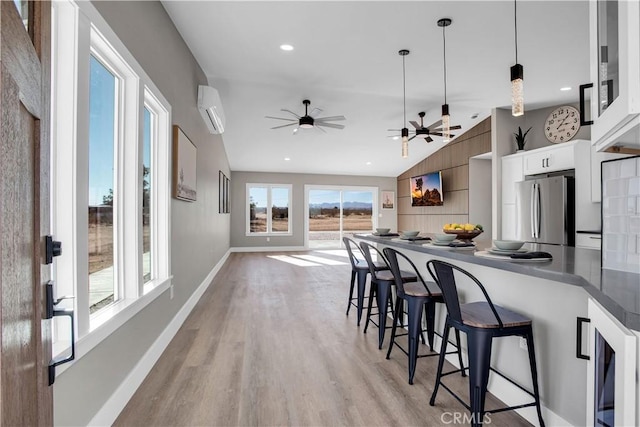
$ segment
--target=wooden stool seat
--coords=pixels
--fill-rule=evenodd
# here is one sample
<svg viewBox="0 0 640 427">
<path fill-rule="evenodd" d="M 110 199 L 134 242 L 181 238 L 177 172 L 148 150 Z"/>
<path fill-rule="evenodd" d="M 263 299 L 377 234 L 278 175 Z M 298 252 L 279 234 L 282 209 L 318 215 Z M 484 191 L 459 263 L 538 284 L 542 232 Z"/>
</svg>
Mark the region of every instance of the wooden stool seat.
<svg viewBox="0 0 640 427">
<path fill-rule="evenodd" d="M 460 308 L 462 316 L 462 320 L 464 324 L 477 328 L 489 329 L 490 328 L 501 328 L 488 303 L 484 302 L 472 302 L 474 303 L 461 304 Z M 532 320 L 522 315 L 497 305 L 493 305 L 503 323 L 503 327 L 513 327 L 531 325 Z"/>
<path fill-rule="evenodd" d="M 377 280 L 381 281 L 385 281 L 394 282 L 394 276 L 390 270 L 383 270 L 385 271 L 380 271 L 376 273 Z M 417 282 L 417 276 L 410 272 L 404 271 L 400 271 L 403 283 L 413 282 Z"/>
<path fill-rule="evenodd" d="M 435 283 L 431 282 L 425 282 L 425 283 L 429 289 L 429 291 L 426 290 L 422 284 L 423 283 L 408 283 L 404 285 L 404 293 L 409 296 L 422 297 L 441 297 L 442 293 Z M 429 293 L 430 290 L 431 296 Z"/>
<path fill-rule="evenodd" d="M 365 270 L 369 273 L 369 267 L 366 261 L 366 260 L 359 259 L 355 261 L 355 268 L 359 270 Z M 377 272 L 378 271 L 388 270 L 388 266 L 384 263 L 375 261 L 374 264 Z"/>
</svg>

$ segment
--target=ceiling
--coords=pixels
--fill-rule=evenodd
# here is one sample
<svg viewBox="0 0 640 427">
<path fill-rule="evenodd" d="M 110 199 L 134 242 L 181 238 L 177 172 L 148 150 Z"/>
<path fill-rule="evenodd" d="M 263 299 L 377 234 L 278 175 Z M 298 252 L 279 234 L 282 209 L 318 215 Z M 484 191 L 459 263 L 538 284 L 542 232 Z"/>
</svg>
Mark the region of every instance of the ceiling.
<svg viewBox="0 0 640 427">
<path fill-rule="evenodd" d="M 439 18 L 449 17 L 454 21 L 446 30 L 447 62 L 447 96 L 452 123 L 463 125 L 462 133 L 490 115 L 492 107 L 510 108 L 510 67 L 515 63 L 514 42 L 514 3 L 510 1 L 255 1 L 162 1 L 163 5 L 206 74 L 210 85 L 218 89 L 227 119 L 223 139 L 231 170 L 386 176 L 397 176 L 444 145 L 439 137 L 429 144 L 417 138 L 410 142 L 409 158 L 401 159 L 401 141 L 390 138 L 387 129 L 403 127 L 403 82 L 401 48 L 412 51 L 406 58 L 406 119 L 419 121 L 417 112 L 426 111 L 425 125 L 436 122 L 444 99 L 442 29 L 435 24 Z M 589 80 L 588 1 L 518 1 L 518 62 L 524 66 L 525 110 L 578 101 L 578 86 Z M 327 129 L 327 134 L 315 129 L 302 129 L 294 136 L 291 127 L 273 130 L 269 128 L 285 123 L 264 116 L 288 117 L 280 109 L 285 108 L 303 115 L 302 99 L 311 99 L 311 106 L 323 109 L 321 116 L 345 115 L 345 130 Z M 293 45 L 294 51 L 284 52 L 278 46 L 285 43 Z M 572 87 L 571 91 L 559 91 L 566 86 Z"/>
</svg>

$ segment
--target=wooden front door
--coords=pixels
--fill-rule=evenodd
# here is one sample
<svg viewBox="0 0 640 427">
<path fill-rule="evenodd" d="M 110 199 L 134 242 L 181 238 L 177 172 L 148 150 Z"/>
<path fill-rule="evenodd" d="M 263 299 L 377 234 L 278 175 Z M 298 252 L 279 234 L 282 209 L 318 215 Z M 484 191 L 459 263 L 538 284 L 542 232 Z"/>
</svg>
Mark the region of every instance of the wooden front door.
<svg viewBox="0 0 640 427">
<path fill-rule="evenodd" d="M 47 367 L 51 358 L 51 321 L 45 320 L 44 287 L 50 276 L 50 268 L 44 262 L 44 237 L 49 232 L 49 167 L 50 133 L 49 129 L 50 89 L 50 27 L 51 5 L 46 1 L 0 1 L 0 259 L 0 425 L 16 425 L 45 426 L 53 424 L 52 390 L 48 385 Z"/>
</svg>

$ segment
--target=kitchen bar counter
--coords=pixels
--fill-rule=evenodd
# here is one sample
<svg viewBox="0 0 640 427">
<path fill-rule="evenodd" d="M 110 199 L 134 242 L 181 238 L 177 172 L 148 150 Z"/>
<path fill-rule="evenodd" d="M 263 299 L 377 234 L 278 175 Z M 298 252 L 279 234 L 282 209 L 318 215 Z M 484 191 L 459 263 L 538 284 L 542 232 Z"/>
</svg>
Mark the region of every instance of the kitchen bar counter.
<svg viewBox="0 0 640 427">
<path fill-rule="evenodd" d="M 405 249 L 503 270 L 584 288 L 587 292 L 625 326 L 640 332 L 640 274 L 628 273 L 610 270 L 601 270 L 600 252 L 596 250 L 552 245 L 527 243 L 524 247 L 530 250 L 550 252 L 554 259 L 549 262 L 528 263 L 497 260 L 474 256 L 474 251 L 466 249 L 445 249 L 421 246 L 425 241 L 403 241 L 397 238 L 380 237 L 369 234 L 357 234 L 357 238 L 383 244 L 401 249 Z M 480 240 L 476 243 L 478 250 L 484 249 L 492 244 Z"/>
</svg>

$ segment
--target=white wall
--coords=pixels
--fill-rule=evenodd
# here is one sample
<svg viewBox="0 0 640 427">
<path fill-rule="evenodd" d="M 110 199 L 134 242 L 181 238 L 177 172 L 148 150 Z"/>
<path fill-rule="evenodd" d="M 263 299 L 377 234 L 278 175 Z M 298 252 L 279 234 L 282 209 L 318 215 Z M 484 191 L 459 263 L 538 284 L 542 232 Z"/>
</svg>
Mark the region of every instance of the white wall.
<svg viewBox="0 0 640 427">
<path fill-rule="evenodd" d="M 166 13 L 160 2 L 139 1 L 118 2 L 92 2 L 172 106 L 172 124 L 178 124 L 198 148 L 197 173 L 198 202 L 190 203 L 171 199 L 171 267 L 175 292 L 175 297 L 171 300 L 167 291 L 80 359 L 76 361 L 57 377 L 54 387 L 54 416 L 56 425 L 87 425 L 112 396 L 212 269 L 229 250 L 230 216 L 218 214 L 218 170 L 230 175 L 227 157 L 220 137 L 209 134 L 196 106 L 197 84 L 207 84 L 207 79 Z"/>
<path fill-rule="evenodd" d="M 332 175 L 304 174 L 244 172 L 233 171 L 231 175 L 231 247 L 304 247 L 304 185 L 354 186 L 379 187 L 378 200 L 379 210 L 378 227 L 386 227 L 397 230 L 397 201 L 395 210 L 381 210 L 381 191 L 390 190 L 396 192 L 397 181 L 395 177 L 350 176 Z M 293 232 L 291 236 L 270 236 L 269 241 L 264 236 L 246 236 L 246 183 L 257 183 L 292 184 L 291 226 Z"/>
</svg>

